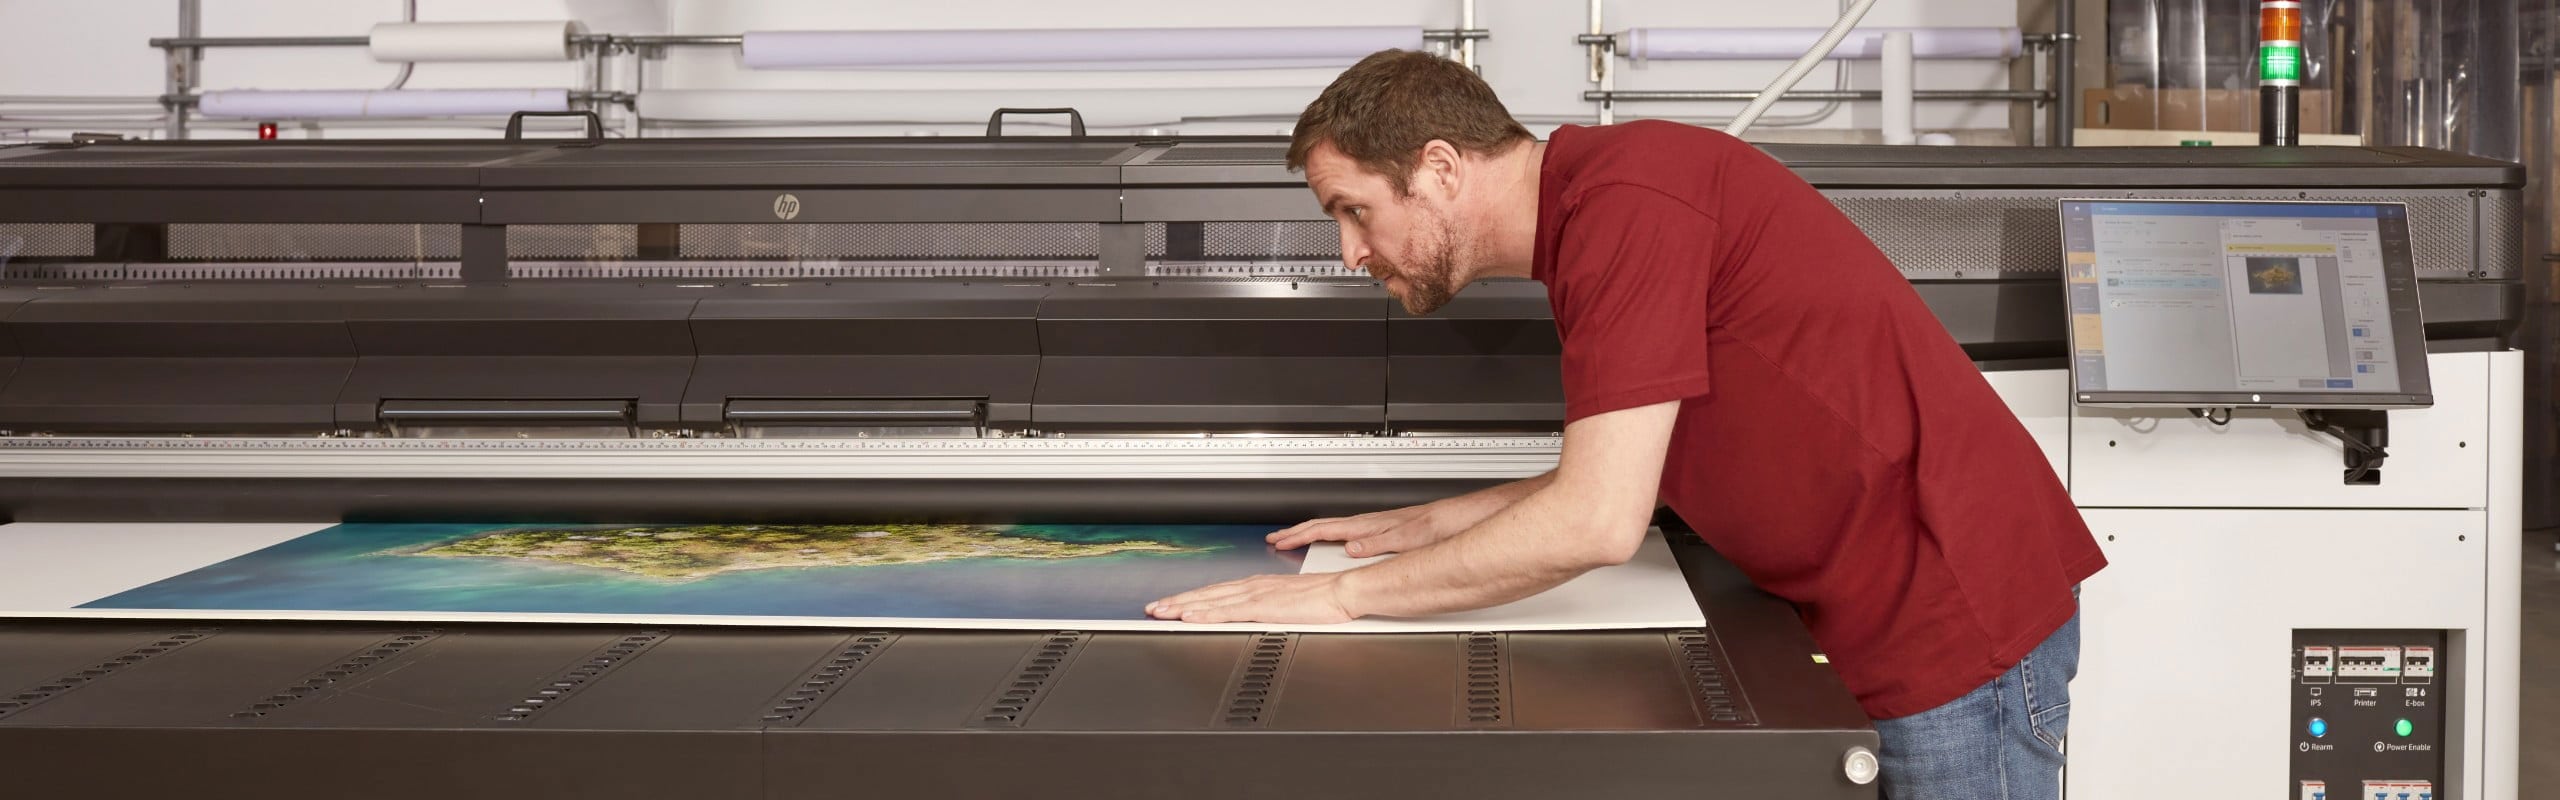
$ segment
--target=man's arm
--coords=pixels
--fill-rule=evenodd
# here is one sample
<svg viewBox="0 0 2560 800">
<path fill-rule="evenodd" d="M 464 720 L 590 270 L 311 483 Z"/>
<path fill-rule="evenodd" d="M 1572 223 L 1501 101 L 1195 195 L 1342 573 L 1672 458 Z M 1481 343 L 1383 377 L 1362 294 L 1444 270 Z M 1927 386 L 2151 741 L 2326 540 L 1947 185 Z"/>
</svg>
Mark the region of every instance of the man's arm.
<svg viewBox="0 0 2560 800">
<path fill-rule="evenodd" d="M 1425 504 L 1338 518 L 1314 519 L 1271 534 L 1265 538 L 1273 547 L 1284 550 L 1295 549 L 1320 541 L 1343 541 L 1349 556 L 1366 557 L 1408 551 L 1432 544 L 1476 525 L 1494 513 L 1547 485 L 1554 474 L 1552 470 L 1540 475 Z"/>
<path fill-rule="evenodd" d="M 1590 416 L 1567 426 L 1562 459 L 1549 482 L 1480 524 L 1437 545 L 1406 553 L 1391 561 L 1343 573 L 1338 593 L 1348 615 L 1420 616 L 1486 607 L 1521 599 L 1553 587 L 1594 568 L 1623 563 L 1633 557 L 1644 538 L 1655 507 L 1661 473 L 1680 404 L 1675 401 Z"/>
<path fill-rule="evenodd" d="M 1647 529 L 1679 403 L 1674 401 L 1590 416 L 1566 426 L 1562 459 L 1543 485 L 1462 533 L 1386 562 L 1340 573 L 1262 576 L 1206 587 L 1149 604 L 1150 616 L 1194 622 L 1336 622 L 1367 615 L 1417 616 L 1498 605 L 1541 592 L 1593 568 L 1622 563 L 1634 555 Z"/>
</svg>

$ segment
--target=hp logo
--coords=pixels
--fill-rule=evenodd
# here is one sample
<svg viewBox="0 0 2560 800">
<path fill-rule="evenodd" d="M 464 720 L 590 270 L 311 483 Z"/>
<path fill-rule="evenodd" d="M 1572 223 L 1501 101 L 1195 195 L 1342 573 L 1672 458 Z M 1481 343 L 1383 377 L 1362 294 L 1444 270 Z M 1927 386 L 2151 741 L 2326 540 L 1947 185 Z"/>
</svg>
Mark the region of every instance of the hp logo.
<svg viewBox="0 0 2560 800">
<path fill-rule="evenodd" d="M 795 218 L 801 211 L 801 202 L 795 195 L 786 193 L 778 196 L 773 201 L 772 208 L 774 215 L 779 219 L 788 221 Z"/>
</svg>

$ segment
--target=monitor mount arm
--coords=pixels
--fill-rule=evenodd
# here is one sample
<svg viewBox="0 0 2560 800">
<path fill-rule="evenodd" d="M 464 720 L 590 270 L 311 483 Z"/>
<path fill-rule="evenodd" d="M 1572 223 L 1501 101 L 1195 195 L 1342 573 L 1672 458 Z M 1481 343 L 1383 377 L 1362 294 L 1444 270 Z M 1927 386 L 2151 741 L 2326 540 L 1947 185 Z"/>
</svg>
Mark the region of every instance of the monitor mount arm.
<svg viewBox="0 0 2560 800">
<path fill-rule="evenodd" d="M 2378 485 L 2380 481 L 2379 469 L 2387 457 L 2389 426 L 2387 411 L 2377 409 L 2340 409 L 2318 410 L 2305 409 L 2296 412 L 2306 426 L 2313 430 L 2328 434 L 2342 442 L 2345 467 L 2344 482 L 2350 485 Z"/>
</svg>

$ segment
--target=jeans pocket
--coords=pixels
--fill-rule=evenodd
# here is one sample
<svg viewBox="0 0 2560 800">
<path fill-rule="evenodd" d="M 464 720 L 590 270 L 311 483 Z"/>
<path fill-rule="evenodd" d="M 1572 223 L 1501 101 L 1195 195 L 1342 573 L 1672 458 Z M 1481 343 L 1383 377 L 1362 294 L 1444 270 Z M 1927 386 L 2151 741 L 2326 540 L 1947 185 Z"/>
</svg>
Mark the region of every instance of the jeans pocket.
<svg viewBox="0 0 2560 800">
<path fill-rule="evenodd" d="M 2032 654 L 2020 664 L 2020 670 L 2027 683 L 2026 702 L 2027 720 L 2030 730 L 2039 740 L 2059 754 L 2067 731 L 2070 715 L 2069 668 L 2076 659 L 2062 658 L 2039 658 Z"/>
<path fill-rule="evenodd" d="M 2029 720 L 2030 727 L 2037 738 L 2060 754 L 2062 750 L 2062 740 L 2066 734 L 2070 715 L 2070 703 L 2066 701 L 2031 713 Z"/>
</svg>

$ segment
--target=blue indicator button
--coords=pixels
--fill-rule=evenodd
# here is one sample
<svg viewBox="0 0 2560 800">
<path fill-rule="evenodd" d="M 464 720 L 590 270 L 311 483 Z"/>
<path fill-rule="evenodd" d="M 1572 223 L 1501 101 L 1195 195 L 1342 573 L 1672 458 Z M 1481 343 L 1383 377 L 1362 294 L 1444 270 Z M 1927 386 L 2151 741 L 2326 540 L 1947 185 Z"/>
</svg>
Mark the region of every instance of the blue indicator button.
<svg viewBox="0 0 2560 800">
<path fill-rule="evenodd" d="M 2314 717 L 2308 722 L 2308 730 L 2310 735 L 2316 738 L 2325 736 L 2328 730 L 2328 726 L 2324 719 Z"/>
</svg>

